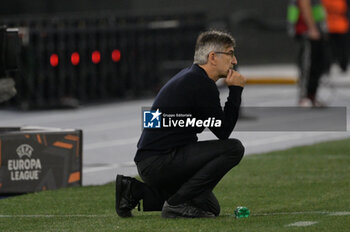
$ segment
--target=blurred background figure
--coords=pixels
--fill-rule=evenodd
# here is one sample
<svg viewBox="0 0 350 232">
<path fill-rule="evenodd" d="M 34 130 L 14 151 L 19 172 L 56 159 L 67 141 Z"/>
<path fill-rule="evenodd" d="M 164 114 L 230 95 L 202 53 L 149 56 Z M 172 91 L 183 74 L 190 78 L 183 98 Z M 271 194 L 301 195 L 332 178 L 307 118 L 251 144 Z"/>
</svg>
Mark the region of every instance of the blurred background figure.
<svg viewBox="0 0 350 232">
<path fill-rule="evenodd" d="M 299 78 L 299 86 L 300 90 L 299 95 L 299 106 L 306 107 L 318 107 L 324 105 L 318 101 L 316 97 L 320 78 L 324 71 L 328 69 L 329 65 L 327 64 L 326 51 L 326 36 L 327 32 L 326 25 L 326 17 L 324 8 L 320 0 L 291 0 L 288 9 L 289 33 L 299 42 L 300 48 L 298 56 Z"/>
<path fill-rule="evenodd" d="M 337 63 L 341 69 L 342 73 L 347 71 L 348 61 L 347 49 L 348 37 L 349 21 L 347 13 L 348 13 L 348 7 L 347 0 L 321 0 L 324 6 L 327 14 L 327 23 L 329 34 L 329 41 L 331 52 L 331 63 Z"/>
</svg>

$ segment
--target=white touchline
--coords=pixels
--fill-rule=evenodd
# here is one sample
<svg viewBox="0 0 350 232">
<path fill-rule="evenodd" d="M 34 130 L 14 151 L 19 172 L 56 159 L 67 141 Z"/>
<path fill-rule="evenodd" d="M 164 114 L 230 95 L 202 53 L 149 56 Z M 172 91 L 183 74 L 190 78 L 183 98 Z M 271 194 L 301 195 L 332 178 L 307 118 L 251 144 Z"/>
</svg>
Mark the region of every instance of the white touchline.
<svg viewBox="0 0 350 232">
<path fill-rule="evenodd" d="M 285 226 L 292 227 L 290 226 L 303 227 L 309 226 L 319 223 L 316 221 L 301 221 L 293 223 L 292 223 Z"/>
<path fill-rule="evenodd" d="M 0 218 L 12 218 L 16 217 L 23 218 L 34 218 L 43 217 L 47 218 L 58 217 L 113 217 L 116 215 L 112 214 L 114 215 L 0 215 Z"/>
<path fill-rule="evenodd" d="M 350 212 L 333 212 L 335 213 L 331 213 L 328 215 L 333 216 L 345 216 L 350 215 Z"/>
<path fill-rule="evenodd" d="M 350 212 L 344 211 L 340 212 L 322 211 L 307 211 L 303 212 L 299 211 L 301 212 L 279 212 L 261 213 L 252 213 L 251 216 L 268 216 L 285 215 L 299 215 L 306 214 L 310 215 L 315 214 L 322 214 L 328 216 L 345 216 L 350 215 Z M 232 216 L 232 214 L 228 214 L 224 216 Z"/>
<path fill-rule="evenodd" d="M 273 213 L 275 212 L 268 213 L 252 214 L 252 216 L 266 216 L 283 215 L 291 215 L 308 214 L 326 214 L 324 215 L 330 214 L 335 212 L 323 211 L 307 211 L 305 212 L 279 212 Z"/>
</svg>

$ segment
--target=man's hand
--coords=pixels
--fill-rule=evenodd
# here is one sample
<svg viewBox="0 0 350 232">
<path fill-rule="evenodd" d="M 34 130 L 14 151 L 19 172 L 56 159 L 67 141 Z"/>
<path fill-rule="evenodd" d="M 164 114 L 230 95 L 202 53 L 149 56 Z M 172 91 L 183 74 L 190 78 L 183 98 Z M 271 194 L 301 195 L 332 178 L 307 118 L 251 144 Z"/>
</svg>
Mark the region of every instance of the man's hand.
<svg viewBox="0 0 350 232">
<path fill-rule="evenodd" d="M 309 39 L 314 40 L 319 40 L 321 36 L 321 35 L 317 28 L 316 23 L 313 17 L 312 12 L 312 7 L 311 0 L 298 0 L 298 4 L 304 20 L 306 25 L 307 25 L 308 29 L 307 36 L 308 34 Z"/>
<path fill-rule="evenodd" d="M 13 79 L 11 78 L 1 78 L 0 81 L 0 103 L 8 100 L 14 96 L 15 96 L 17 92 L 15 88 L 15 83 Z"/>
<path fill-rule="evenodd" d="M 321 37 L 320 33 L 317 28 L 310 28 L 308 31 L 308 35 L 309 39 L 314 40 L 319 40 Z"/>
<path fill-rule="evenodd" d="M 238 72 L 234 70 L 230 69 L 226 78 L 225 79 L 225 83 L 229 86 L 239 86 L 244 87 L 246 80 L 247 79 Z"/>
</svg>

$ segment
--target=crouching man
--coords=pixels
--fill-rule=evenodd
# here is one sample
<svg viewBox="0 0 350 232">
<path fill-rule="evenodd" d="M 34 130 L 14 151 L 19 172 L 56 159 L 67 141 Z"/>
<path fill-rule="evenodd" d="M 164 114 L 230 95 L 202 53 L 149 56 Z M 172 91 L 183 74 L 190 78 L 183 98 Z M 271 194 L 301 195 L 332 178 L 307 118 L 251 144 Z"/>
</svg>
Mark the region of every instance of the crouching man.
<svg viewBox="0 0 350 232">
<path fill-rule="evenodd" d="M 134 178 L 118 175 L 116 179 L 116 211 L 120 217 L 132 217 L 131 211 L 143 200 L 143 211 L 160 211 L 163 218 L 174 218 L 181 217 L 188 218 L 215 217 L 220 214 L 220 205 L 212 191 L 224 175 L 240 162 L 244 153 L 244 147 L 240 141 L 229 137 L 234 128 L 237 121 L 241 102 L 241 96 L 246 79 L 239 73 L 233 69 L 237 62 L 235 55 L 235 41 L 231 35 L 218 31 L 208 31 L 200 34 L 197 39 L 193 65 L 181 71 L 169 80 L 157 95 L 152 107 L 153 119 L 159 119 L 160 112 L 183 113 L 192 116 L 192 120 L 214 120 L 219 123 L 211 123 L 208 127 L 216 136 L 218 140 L 198 141 L 197 134 L 203 132 L 205 127 L 193 122 L 191 127 L 144 128 L 137 146 L 138 149 L 134 160 L 137 166 L 139 174 L 144 182 L 140 182 Z M 220 103 L 219 92 L 215 82 L 223 77 L 229 91 L 228 97 L 223 110 Z"/>
</svg>

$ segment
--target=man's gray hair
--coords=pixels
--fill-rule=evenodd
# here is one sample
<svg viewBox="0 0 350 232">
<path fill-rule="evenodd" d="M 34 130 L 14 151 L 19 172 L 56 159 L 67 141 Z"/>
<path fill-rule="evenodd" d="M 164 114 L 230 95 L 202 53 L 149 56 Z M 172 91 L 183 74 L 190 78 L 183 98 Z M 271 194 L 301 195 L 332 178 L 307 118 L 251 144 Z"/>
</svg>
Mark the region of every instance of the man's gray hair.
<svg viewBox="0 0 350 232">
<path fill-rule="evenodd" d="M 207 31 L 202 33 L 198 36 L 195 49 L 194 60 L 194 64 L 197 64 L 202 65 L 207 63 L 209 53 L 213 51 L 222 51 L 228 47 L 232 46 L 235 47 L 235 41 L 233 37 L 229 34 L 224 32 L 212 30 L 213 31 Z"/>
</svg>

